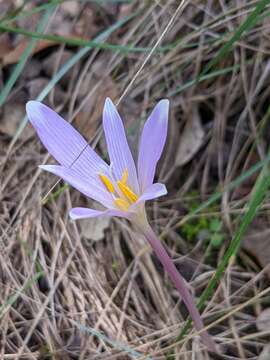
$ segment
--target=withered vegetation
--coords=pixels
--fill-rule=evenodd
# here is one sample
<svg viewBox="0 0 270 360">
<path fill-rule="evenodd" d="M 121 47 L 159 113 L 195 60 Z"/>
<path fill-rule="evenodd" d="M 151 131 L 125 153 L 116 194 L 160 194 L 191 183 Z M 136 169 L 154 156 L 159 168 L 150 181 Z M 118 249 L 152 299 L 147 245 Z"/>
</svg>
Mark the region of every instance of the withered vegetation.
<svg viewBox="0 0 270 360">
<path fill-rule="evenodd" d="M 224 353 L 219 357 L 207 353 L 196 334 L 189 330 L 183 340 L 176 340 L 188 316 L 176 291 L 146 244 L 125 221 L 116 219 L 72 222 L 67 215 L 71 206 L 92 206 L 91 202 L 53 176 L 39 171 L 37 165 L 52 162 L 30 125 L 23 122 L 26 101 L 37 97 L 82 47 L 57 38 L 53 41 L 42 39 L 36 43 L 0 111 L 0 359 L 166 359 L 256 359 L 269 351 L 269 312 L 264 313 L 269 305 L 270 282 L 269 209 L 267 197 L 252 224 L 241 240 L 241 246 L 237 254 L 233 256 L 213 296 L 208 301 L 202 318 Z M 102 109 L 105 97 L 109 96 L 116 102 L 125 120 L 131 145 L 135 152 L 141 127 L 154 104 L 161 98 L 170 98 L 170 127 L 166 150 L 159 165 L 159 180 L 167 184 L 169 196 L 148 205 L 151 222 L 190 285 L 193 294 L 198 297 L 210 281 L 238 227 L 259 172 L 255 172 L 229 191 L 223 191 L 227 185 L 266 158 L 269 144 L 270 54 L 269 6 L 265 8 L 258 19 L 205 74 L 205 68 L 262 1 L 185 0 L 182 7 L 180 1 L 65 1 L 52 11 L 43 34 L 54 34 L 70 39 L 92 40 L 125 17 L 132 17 L 112 33 L 103 44 L 112 44 L 117 46 L 94 46 L 69 69 L 54 85 L 44 101 L 75 125 L 106 160 L 107 156 L 100 127 Z M 1 88 L 10 79 L 28 46 L 30 39 L 9 30 L 0 34 Z M 28 15 L 30 11 L 47 2 L 5 1 L 0 2 L 1 22 L 9 16 L 17 17 L 9 26 L 34 32 L 42 17 L 40 13 Z M 185 216 L 219 190 L 223 192 L 221 198 L 190 218 Z"/>
</svg>

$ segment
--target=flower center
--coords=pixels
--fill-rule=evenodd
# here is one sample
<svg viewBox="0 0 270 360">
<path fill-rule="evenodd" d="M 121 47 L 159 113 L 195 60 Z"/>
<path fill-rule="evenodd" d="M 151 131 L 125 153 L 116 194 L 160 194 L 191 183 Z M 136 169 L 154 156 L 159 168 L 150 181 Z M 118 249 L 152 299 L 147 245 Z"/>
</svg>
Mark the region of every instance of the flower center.
<svg viewBox="0 0 270 360">
<path fill-rule="evenodd" d="M 103 184 L 106 188 L 108 192 L 112 194 L 114 200 L 114 204 L 120 209 L 126 211 L 128 210 L 130 206 L 138 200 L 138 197 L 127 184 L 128 176 L 128 171 L 127 169 L 123 172 L 121 180 L 117 181 L 117 185 L 118 187 L 117 192 L 113 184 L 109 178 L 105 175 L 103 174 L 99 174 L 99 177 Z"/>
</svg>

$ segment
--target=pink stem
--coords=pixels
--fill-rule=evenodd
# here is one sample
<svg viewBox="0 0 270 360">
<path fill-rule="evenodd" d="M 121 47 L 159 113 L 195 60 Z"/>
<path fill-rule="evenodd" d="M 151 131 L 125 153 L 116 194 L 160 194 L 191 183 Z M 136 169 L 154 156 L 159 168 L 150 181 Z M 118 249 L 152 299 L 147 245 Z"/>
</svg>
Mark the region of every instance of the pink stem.
<svg viewBox="0 0 270 360">
<path fill-rule="evenodd" d="M 197 331 L 201 331 L 204 327 L 200 314 L 197 308 L 193 298 L 191 294 L 188 289 L 184 279 L 179 272 L 160 241 L 156 236 L 151 227 L 148 223 L 145 216 L 143 222 L 140 221 L 136 223 L 145 237 L 153 249 L 159 260 L 168 274 L 178 291 L 193 320 L 195 327 Z M 210 351 L 217 352 L 217 348 L 215 343 L 207 331 L 202 331 L 200 334 L 202 341 L 207 346 Z"/>
</svg>

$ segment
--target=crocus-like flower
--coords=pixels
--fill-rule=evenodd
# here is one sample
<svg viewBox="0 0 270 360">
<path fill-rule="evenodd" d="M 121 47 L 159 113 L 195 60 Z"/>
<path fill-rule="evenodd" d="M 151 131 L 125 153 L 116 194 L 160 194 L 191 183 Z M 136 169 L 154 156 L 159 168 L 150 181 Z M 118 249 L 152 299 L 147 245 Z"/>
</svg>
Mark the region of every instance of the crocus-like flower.
<svg viewBox="0 0 270 360">
<path fill-rule="evenodd" d="M 110 166 L 92 149 L 81 135 L 66 121 L 50 108 L 37 101 L 29 101 L 26 106 L 28 118 L 36 130 L 43 144 L 60 165 L 42 165 L 41 168 L 58 176 L 85 195 L 102 205 L 103 210 L 78 207 L 70 209 L 70 218 L 79 219 L 103 216 L 117 216 L 129 219 L 145 237 L 150 244 L 178 290 L 194 322 L 195 327 L 200 333 L 203 341 L 211 351 L 216 351 L 216 346 L 212 339 L 204 329 L 202 320 L 184 280 L 176 268 L 173 262 L 148 223 L 145 210 L 145 202 L 159 197 L 167 193 L 165 185 L 160 183 L 154 183 L 154 177 L 157 163 L 160 158 L 166 139 L 168 122 L 169 100 L 161 100 L 155 107 L 144 126 L 140 141 L 137 168 L 134 162 L 127 140 L 123 124 L 116 108 L 110 99 L 106 99 L 103 114 L 103 125 L 110 161 Z"/>
</svg>

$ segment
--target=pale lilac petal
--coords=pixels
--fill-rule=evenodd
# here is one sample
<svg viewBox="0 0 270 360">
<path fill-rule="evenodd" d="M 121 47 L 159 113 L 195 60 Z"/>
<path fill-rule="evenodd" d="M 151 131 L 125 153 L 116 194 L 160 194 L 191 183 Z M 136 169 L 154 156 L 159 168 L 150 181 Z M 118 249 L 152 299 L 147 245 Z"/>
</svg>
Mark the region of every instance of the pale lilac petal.
<svg viewBox="0 0 270 360">
<path fill-rule="evenodd" d="M 127 184 L 131 187 L 134 192 L 138 193 L 138 185 L 137 174 L 135 165 L 127 140 L 123 124 L 119 114 L 116 108 L 112 102 L 108 97 L 105 102 L 103 113 L 103 126 L 104 130 L 109 154 L 113 172 L 117 180 L 121 179 L 123 172 L 127 169 L 129 174 Z"/>
<path fill-rule="evenodd" d="M 83 137 L 71 125 L 55 112 L 45 105 L 37 101 L 29 101 L 26 106 L 26 111 L 29 119 L 39 136 L 41 141 L 51 155 L 62 165 L 66 167 L 70 167 L 79 174 L 86 177 L 90 176 L 94 177 L 100 172 L 108 174 L 109 167 L 94 151 L 87 143 Z"/>
<path fill-rule="evenodd" d="M 113 200 L 111 196 L 105 189 L 101 183 L 100 187 L 97 182 L 93 179 L 80 176 L 71 168 L 66 168 L 62 166 L 54 165 L 39 165 L 40 168 L 56 175 L 62 178 L 66 182 L 88 197 L 93 199 L 97 201 L 106 207 L 113 207 Z"/>
<path fill-rule="evenodd" d="M 92 209 L 88 208 L 76 207 L 78 208 L 72 208 L 69 213 L 70 217 L 74 220 L 81 219 L 97 217 L 109 217 L 114 216 L 119 217 L 123 217 L 127 218 L 129 214 L 125 212 L 118 210 L 110 209 L 102 211 Z"/>
<path fill-rule="evenodd" d="M 167 190 L 165 185 L 160 183 L 157 183 L 150 185 L 139 198 L 133 206 L 137 204 L 145 201 L 150 200 L 163 196 L 167 194 Z"/>
<path fill-rule="evenodd" d="M 150 186 L 153 182 L 157 163 L 160 158 L 166 141 L 168 123 L 169 101 L 166 99 L 160 101 L 155 107 L 145 124 L 142 133 L 140 143 L 138 161 L 138 176 L 140 188 L 141 192 L 145 192 L 143 191 Z"/>
</svg>

